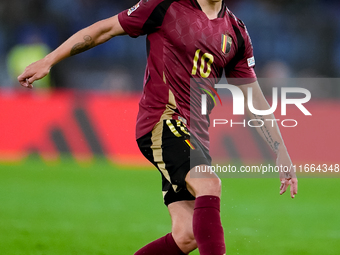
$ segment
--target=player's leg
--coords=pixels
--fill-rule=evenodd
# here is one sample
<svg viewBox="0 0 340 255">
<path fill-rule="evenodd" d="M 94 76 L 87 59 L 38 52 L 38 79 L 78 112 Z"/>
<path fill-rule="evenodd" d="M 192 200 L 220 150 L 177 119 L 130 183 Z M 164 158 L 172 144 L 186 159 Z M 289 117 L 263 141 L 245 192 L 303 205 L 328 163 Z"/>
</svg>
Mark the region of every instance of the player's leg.
<svg viewBox="0 0 340 255">
<path fill-rule="evenodd" d="M 222 246 L 220 241 L 223 237 L 223 228 L 222 231 L 222 238 L 220 237 L 221 223 L 215 224 L 220 220 L 219 213 L 219 205 L 220 183 L 213 179 L 209 175 L 209 180 L 204 182 L 203 186 L 206 187 L 207 193 L 205 194 L 199 186 L 200 182 L 187 177 L 191 167 L 191 158 L 195 161 L 194 166 L 204 164 L 209 165 L 211 161 L 209 154 L 196 139 L 190 139 L 190 135 L 183 123 L 173 120 L 167 120 L 159 122 L 151 132 L 142 138 L 138 139 L 138 144 L 144 156 L 152 162 L 162 174 L 163 182 L 164 203 L 168 206 L 173 222 L 172 233 L 165 236 L 149 244 L 138 251 L 135 255 L 183 255 L 196 247 L 195 239 L 202 255 L 208 254 L 213 255 L 223 255 L 217 251 L 223 250 L 224 244 L 224 240 Z M 213 233 L 210 235 L 218 238 L 214 240 L 204 234 L 207 228 L 207 233 L 216 230 L 218 235 Z M 191 194 L 200 194 L 198 201 L 185 203 L 183 201 L 194 201 L 195 197 Z M 191 189 L 193 193 L 188 193 L 187 186 Z M 204 252 L 211 248 L 212 253 Z M 213 217 L 213 220 L 206 219 L 206 217 Z M 206 208 L 208 213 L 202 213 Z M 202 239 L 207 237 L 207 243 Z M 208 226 L 210 221 L 213 226 Z M 203 195 L 210 195 L 209 198 Z M 185 207 L 190 204 L 192 206 Z M 217 247 L 213 247 L 216 243 Z M 193 203 L 195 210 L 193 210 Z"/>
<path fill-rule="evenodd" d="M 177 202 L 171 203 L 168 207 L 172 222 L 172 235 L 178 247 L 182 250 L 184 254 L 188 254 L 197 248 L 197 244 L 193 232 L 193 226 L 192 226 L 195 201 L 179 201 Z"/>
<path fill-rule="evenodd" d="M 168 206 L 169 211 L 172 221 L 172 232 L 140 249 L 135 255 L 184 255 L 197 248 L 193 233 L 192 224 L 194 205 L 194 197 L 185 188 L 177 192 L 174 191 L 171 184 L 162 176 L 163 182 L 164 202 L 166 206 Z"/>
<path fill-rule="evenodd" d="M 193 200 L 194 198 L 187 190 L 183 197 L 181 191 L 177 193 L 173 190 L 173 186 L 170 182 L 170 174 L 168 171 L 169 166 L 167 165 L 170 163 L 172 169 L 177 167 L 166 160 L 166 164 L 164 158 L 170 152 L 182 153 L 179 149 L 173 151 L 173 147 L 168 149 L 169 144 L 176 147 L 178 137 L 172 135 L 169 141 L 164 142 L 165 137 L 169 137 L 172 133 L 162 121 L 156 125 L 153 131 L 140 138 L 137 140 L 139 148 L 143 154 L 149 161 L 155 165 L 162 175 L 162 189 L 164 197 L 164 202 L 166 206 L 176 202 L 180 199 L 186 199 Z M 148 244 L 136 252 L 135 255 L 185 255 L 181 249 L 180 249 L 175 241 L 172 233 L 170 233 Z M 178 223 L 178 214 L 170 212 L 170 213 Z M 181 161 L 174 157 L 170 157 L 175 163 Z M 178 144 L 184 145 L 182 139 Z M 175 138 L 175 142 L 170 142 Z M 184 178 L 182 178 L 184 183 L 185 184 Z M 164 135 L 164 130 L 166 131 Z"/>
<path fill-rule="evenodd" d="M 196 197 L 193 216 L 193 232 L 199 251 L 201 255 L 222 255 L 226 253 L 223 228 L 221 223 L 220 214 L 221 181 L 215 174 L 211 174 L 208 172 L 201 172 L 197 173 L 195 166 L 188 174 L 186 177 L 187 186 L 189 191 Z"/>
<path fill-rule="evenodd" d="M 170 233 L 148 244 L 136 252 L 134 255 L 185 255 L 178 246 L 175 241 L 172 235 L 172 233 Z"/>
<path fill-rule="evenodd" d="M 220 218 L 220 202 L 221 184 L 220 180 L 215 174 L 205 173 L 201 173 L 197 177 L 196 167 L 191 171 L 195 171 L 192 175 L 188 174 L 186 179 L 188 188 L 192 194 L 196 194 L 196 200 L 190 200 L 176 201 L 181 199 L 191 199 L 192 195 L 185 189 L 177 193 L 170 189 L 165 196 L 165 202 L 168 206 L 172 221 L 172 236 L 180 250 L 187 254 L 199 247 L 200 255 L 221 255 L 226 253 L 223 230 Z M 175 201 L 169 204 L 170 201 Z"/>
<path fill-rule="evenodd" d="M 215 173 L 207 171 L 197 170 L 200 169 L 206 169 L 209 167 L 205 165 L 201 165 L 195 167 L 190 170 L 185 179 L 185 180 L 187 184 L 187 188 L 196 198 L 202 196 L 215 196 L 220 198 L 221 194 L 221 181 L 217 175 Z"/>
<path fill-rule="evenodd" d="M 194 205 L 194 198 L 186 188 L 182 189 L 178 192 L 175 192 L 172 186 L 163 175 L 162 177 L 162 186 L 164 197 L 164 203 L 168 208 L 172 221 L 172 232 L 163 237 L 152 242 L 145 246 L 135 253 L 135 255 L 184 255 L 197 248 L 193 233 L 192 224 Z"/>
<path fill-rule="evenodd" d="M 187 201 L 196 199 L 193 213 L 192 228 L 193 234 L 201 255 L 222 255 L 226 253 L 223 230 L 220 218 L 220 205 L 221 183 L 217 175 L 202 171 L 198 171 L 199 177 L 196 173 L 197 166 L 210 166 L 211 162 L 211 158 L 207 149 L 193 136 L 189 136 L 184 123 L 173 121 L 166 121 L 166 125 L 162 135 L 162 157 L 172 187 L 165 197 L 165 203 L 169 205 L 178 201 Z M 174 231 L 174 237 L 176 241 L 182 249 L 187 249 L 185 243 L 188 242 L 187 237 L 181 236 L 183 232 L 190 237 L 191 231 L 183 230 L 179 234 Z M 176 191 L 174 197 L 172 197 L 172 190 Z M 171 203 L 167 202 L 169 199 Z M 191 193 L 188 192 L 188 188 Z"/>
</svg>

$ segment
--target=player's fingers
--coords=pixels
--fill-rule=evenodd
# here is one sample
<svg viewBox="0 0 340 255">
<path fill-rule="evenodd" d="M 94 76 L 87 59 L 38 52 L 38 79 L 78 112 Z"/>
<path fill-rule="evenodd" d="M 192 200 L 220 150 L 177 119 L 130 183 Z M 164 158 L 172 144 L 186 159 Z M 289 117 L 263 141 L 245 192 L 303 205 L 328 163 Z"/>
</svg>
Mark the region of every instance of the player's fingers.
<svg viewBox="0 0 340 255">
<path fill-rule="evenodd" d="M 298 182 L 296 178 L 295 185 L 295 194 L 299 193 L 298 192 Z"/>
<path fill-rule="evenodd" d="M 26 77 L 26 72 L 23 73 L 17 77 L 17 78 L 20 83 L 24 81 L 25 81 Z"/>
<path fill-rule="evenodd" d="M 32 89 L 33 87 L 32 83 L 29 82 L 29 80 L 27 80 L 27 88 L 28 88 Z"/>
<path fill-rule="evenodd" d="M 23 81 L 30 77 L 34 75 L 34 73 L 31 69 L 29 65 L 28 67 L 25 68 L 24 72 L 17 77 L 17 78 L 19 81 Z"/>
<path fill-rule="evenodd" d="M 291 181 L 291 191 L 290 189 L 291 193 L 291 197 L 294 198 L 298 191 L 298 182 L 296 178 L 293 178 Z"/>
<path fill-rule="evenodd" d="M 17 77 L 19 78 L 17 78 L 20 84 L 24 87 L 28 88 L 32 88 L 32 82 L 28 81 L 30 80 L 28 79 L 32 77 L 32 75 L 30 75 L 26 72 L 25 72 L 19 76 Z"/>
<path fill-rule="evenodd" d="M 33 86 L 31 82 L 29 82 L 29 79 L 25 79 L 24 81 L 20 81 L 20 84 L 24 87 L 29 88 L 33 88 Z"/>
<path fill-rule="evenodd" d="M 39 79 L 36 74 L 32 76 L 33 77 L 28 78 L 27 77 L 24 83 L 24 85 L 27 89 L 28 88 L 32 89 L 33 87 L 33 82 Z"/>
<path fill-rule="evenodd" d="M 286 180 L 281 181 L 280 194 L 281 195 L 285 193 L 289 185 L 289 181 L 285 179 Z"/>
<path fill-rule="evenodd" d="M 32 84 L 31 84 L 26 80 L 22 81 L 20 81 L 21 86 L 25 87 L 26 88 L 32 88 Z"/>
<path fill-rule="evenodd" d="M 294 184 L 293 185 L 292 181 L 290 181 L 290 188 L 291 198 L 295 198 L 295 193 L 296 195 Z"/>
<path fill-rule="evenodd" d="M 280 190 L 281 191 L 282 190 L 284 186 L 284 182 L 281 181 Z"/>
<path fill-rule="evenodd" d="M 33 84 L 33 82 L 39 79 L 37 76 L 37 74 L 34 74 L 33 76 L 27 79 L 27 81 L 29 84 Z"/>
<path fill-rule="evenodd" d="M 26 76 L 25 78 L 23 74 L 19 76 L 17 77 L 19 78 L 17 78 L 19 82 L 23 87 L 27 87 L 28 85 Z"/>
</svg>

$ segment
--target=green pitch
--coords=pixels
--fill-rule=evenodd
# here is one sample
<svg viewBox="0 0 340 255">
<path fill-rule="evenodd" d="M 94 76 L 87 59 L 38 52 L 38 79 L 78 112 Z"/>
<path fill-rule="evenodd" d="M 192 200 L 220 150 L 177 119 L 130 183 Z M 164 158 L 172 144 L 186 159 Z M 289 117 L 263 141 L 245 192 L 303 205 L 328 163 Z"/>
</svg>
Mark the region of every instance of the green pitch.
<svg viewBox="0 0 340 255">
<path fill-rule="evenodd" d="M 103 254 L 132 255 L 138 248 L 151 241 L 170 232 L 170 220 L 160 192 L 160 177 L 156 171 L 148 169 L 142 170 L 124 169 L 108 163 L 104 160 L 97 160 L 89 164 L 79 165 L 71 160 L 55 163 L 45 163 L 36 159 L 30 159 L 18 164 L 0 164 L 0 254 L 8 255 L 23 254 L 82 254 Z M 295 200 L 290 199 L 288 194 L 279 197 L 279 184 L 277 179 L 223 179 L 222 216 L 227 246 L 228 254 L 271 255 L 340 254 L 340 179 L 300 179 L 299 194 Z"/>
</svg>

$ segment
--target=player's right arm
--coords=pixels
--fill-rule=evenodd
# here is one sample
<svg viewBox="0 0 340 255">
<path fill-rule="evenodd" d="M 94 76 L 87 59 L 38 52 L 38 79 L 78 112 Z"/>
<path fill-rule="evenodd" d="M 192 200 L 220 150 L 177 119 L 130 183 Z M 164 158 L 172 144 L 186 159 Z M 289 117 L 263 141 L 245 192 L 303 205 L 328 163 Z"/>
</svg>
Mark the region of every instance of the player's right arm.
<svg viewBox="0 0 340 255">
<path fill-rule="evenodd" d="M 96 46 L 105 42 L 116 36 L 126 34 L 120 23 L 118 19 L 118 15 L 112 17 L 98 22 L 77 32 L 56 49 L 42 59 L 28 66 L 24 71 L 18 78 L 21 85 L 27 88 L 33 88 L 32 83 L 44 77 L 49 73 L 52 66 L 53 66 L 62 60 L 68 57 L 78 54 Z"/>
<path fill-rule="evenodd" d="M 265 115 L 261 116 L 251 112 L 247 104 L 246 108 L 248 115 L 251 119 L 260 120 L 265 125 L 261 126 L 257 126 L 256 129 L 259 134 L 275 153 L 277 157 L 276 162 L 277 166 L 281 167 L 285 167 L 286 171 L 280 171 L 280 182 L 281 180 L 280 192 L 281 196 L 284 192 L 285 193 L 289 186 L 290 186 L 291 197 L 294 198 L 297 193 L 298 189 L 298 181 L 296 177 L 295 169 L 293 165 L 282 137 L 274 114 Z M 245 100 L 247 103 L 248 89 L 252 88 L 253 104 L 254 108 L 258 110 L 269 110 L 270 107 L 257 81 L 249 84 L 241 85 L 240 88 L 245 96 Z M 272 120 L 268 121 L 265 120 Z"/>
</svg>

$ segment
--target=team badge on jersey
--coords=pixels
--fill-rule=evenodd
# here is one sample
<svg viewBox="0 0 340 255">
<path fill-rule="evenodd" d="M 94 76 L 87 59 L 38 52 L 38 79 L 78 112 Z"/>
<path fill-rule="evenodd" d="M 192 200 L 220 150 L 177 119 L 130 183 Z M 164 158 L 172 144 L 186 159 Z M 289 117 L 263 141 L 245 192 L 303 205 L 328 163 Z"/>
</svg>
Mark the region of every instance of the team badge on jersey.
<svg viewBox="0 0 340 255">
<path fill-rule="evenodd" d="M 140 7 L 140 2 L 137 3 L 137 4 L 129 9 L 127 15 L 128 13 L 128 17 L 129 16 Z"/>
<path fill-rule="evenodd" d="M 253 56 L 252 58 L 248 58 L 247 60 L 249 68 L 250 67 L 256 66 L 255 65 L 255 59 Z"/>
<path fill-rule="evenodd" d="M 230 52 L 232 44 L 232 39 L 229 35 L 223 34 L 222 35 L 222 46 L 221 44 L 222 51 L 224 54 L 228 54 Z"/>
</svg>

